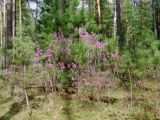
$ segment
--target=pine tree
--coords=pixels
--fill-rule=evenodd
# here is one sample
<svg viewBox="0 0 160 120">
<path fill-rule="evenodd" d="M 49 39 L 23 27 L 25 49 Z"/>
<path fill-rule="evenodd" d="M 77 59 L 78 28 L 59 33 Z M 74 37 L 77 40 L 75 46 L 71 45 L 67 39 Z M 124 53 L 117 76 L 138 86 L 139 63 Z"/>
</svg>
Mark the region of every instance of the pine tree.
<svg viewBox="0 0 160 120">
<path fill-rule="evenodd" d="M 121 18 L 121 0 L 116 0 L 116 16 L 117 30 L 117 35 L 118 39 L 119 49 L 122 50 L 123 48 L 123 44 L 124 44 L 122 36 L 122 31 Z"/>
</svg>

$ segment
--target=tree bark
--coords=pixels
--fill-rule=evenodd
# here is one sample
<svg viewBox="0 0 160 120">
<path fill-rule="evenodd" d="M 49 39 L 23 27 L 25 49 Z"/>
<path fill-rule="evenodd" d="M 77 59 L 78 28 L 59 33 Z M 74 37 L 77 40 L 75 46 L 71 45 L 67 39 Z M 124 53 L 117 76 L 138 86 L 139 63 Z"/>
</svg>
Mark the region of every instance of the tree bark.
<svg viewBox="0 0 160 120">
<path fill-rule="evenodd" d="M 116 21 L 117 15 L 116 8 L 116 4 L 115 2 L 114 9 L 114 21 L 113 25 L 114 23 L 113 28 L 113 33 L 115 39 L 116 37 L 116 35 L 117 31 L 116 33 L 117 25 L 117 19 Z"/>
<path fill-rule="evenodd" d="M 156 18 L 155 22 L 156 20 L 156 26 L 157 34 L 157 38 L 160 39 L 160 1 L 158 0 L 156 0 L 156 4 L 155 2 L 156 6 L 155 11 L 155 20 Z"/>
<path fill-rule="evenodd" d="M 3 22 L 2 17 L 3 19 L 2 14 L 2 12 L 0 10 L 0 47 L 2 50 L 3 46 Z M 3 65 L 3 58 L 2 60 L 3 56 L 4 55 L 0 54 L 0 61 L 1 61 L 0 65 L 1 63 L 0 67 L 4 66 Z M 1 7 L 2 7 L 2 6 L 1 5 Z"/>
<path fill-rule="evenodd" d="M 3 55 L 3 67 L 6 68 L 6 0 L 4 0 L 3 7 L 3 47 L 5 50 L 4 54 Z"/>
<path fill-rule="evenodd" d="M 2 12 L 0 10 L 0 45 L 2 48 L 3 41 L 2 43 L 3 35 L 3 30 L 2 17 Z"/>
<path fill-rule="evenodd" d="M 10 42 L 10 41 L 13 36 L 13 21 L 12 23 L 13 19 L 13 0 L 9 0 L 7 4 L 7 41 L 8 45 L 7 43 L 7 49 L 9 46 L 8 47 L 9 43 L 8 42 Z"/>
<path fill-rule="evenodd" d="M 156 17 L 156 8 L 155 10 L 156 1 L 154 0 L 152 0 L 152 13 L 153 21 L 152 19 L 153 23 L 152 22 L 153 26 L 152 29 L 156 36 L 157 36 L 157 30 Z"/>
<path fill-rule="evenodd" d="M 121 27 L 122 29 L 121 24 L 121 9 L 120 0 L 116 0 L 116 17 L 117 27 L 117 31 L 118 43 L 120 51 L 122 50 L 123 46 L 122 34 L 121 30 L 122 31 Z"/>
<path fill-rule="evenodd" d="M 19 26 L 20 34 L 19 37 L 20 35 L 20 40 L 22 40 L 22 0 L 19 0 Z"/>
<path fill-rule="evenodd" d="M 98 13 L 98 21 L 100 25 L 102 21 L 101 16 L 101 9 L 100 0 L 97 0 Z"/>
</svg>

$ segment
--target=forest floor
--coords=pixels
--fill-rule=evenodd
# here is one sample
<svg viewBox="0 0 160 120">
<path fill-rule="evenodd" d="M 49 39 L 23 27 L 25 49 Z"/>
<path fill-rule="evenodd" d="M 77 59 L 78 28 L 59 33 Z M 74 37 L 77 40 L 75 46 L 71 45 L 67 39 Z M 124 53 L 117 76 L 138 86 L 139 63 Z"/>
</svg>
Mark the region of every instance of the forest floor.
<svg viewBox="0 0 160 120">
<path fill-rule="evenodd" d="M 84 99 L 79 99 L 73 95 L 69 98 L 64 96 L 59 95 L 55 93 L 51 93 L 44 95 L 39 95 L 33 97 L 35 98 L 30 98 L 31 109 L 29 110 L 25 108 L 25 101 L 22 99 L 23 97 L 19 95 L 11 98 L 7 97 L 5 90 L 3 89 L 0 90 L 0 120 L 160 120 L 160 81 L 146 81 L 142 83 L 141 82 L 141 86 L 133 86 L 133 91 L 132 98 L 130 92 L 121 88 L 115 88 L 108 91 L 104 94 L 110 97 L 113 97 L 119 100 L 113 103 L 113 104 L 95 101 Z"/>
</svg>

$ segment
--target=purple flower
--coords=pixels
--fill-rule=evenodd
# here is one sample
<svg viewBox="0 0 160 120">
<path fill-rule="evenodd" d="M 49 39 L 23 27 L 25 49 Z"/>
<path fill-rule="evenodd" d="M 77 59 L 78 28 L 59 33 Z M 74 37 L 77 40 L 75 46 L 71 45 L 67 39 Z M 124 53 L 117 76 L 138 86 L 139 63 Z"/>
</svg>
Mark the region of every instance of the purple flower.
<svg viewBox="0 0 160 120">
<path fill-rule="evenodd" d="M 63 70 L 65 69 L 65 65 L 64 62 L 59 62 L 60 69 Z"/>
<path fill-rule="evenodd" d="M 72 68 L 75 69 L 77 68 L 77 64 L 73 63 L 72 64 Z"/>
<path fill-rule="evenodd" d="M 42 55 L 42 51 L 39 44 L 37 42 L 36 44 L 35 48 L 36 46 L 35 51 L 35 56 L 38 57 Z"/>
<path fill-rule="evenodd" d="M 82 37 L 86 34 L 86 31 L 85 30 L 81 30 L 79 33 L 79 36 Z"/>
<path fill-rule="evenodd" d="M 51 60 L 53 56 L 52 51 L 49 47 L 46 51 L 46 55 L 47 55 L 49 61 L 51 61 Z"/>
<path fill-rule="evenodd" d="M 67 40 L 64 36 L 64 35 L 60 33 L 55 32 L 52 34 L 54 39 L 58 41 L 66 41 Z"/>
<path fill-rule="evenodd" d="M 80 30 L 79 32 L 79 36 L 88 44 L 93 44 L 94 40 L 92 36 L 90 35 L 89 34 L 86 30 Z"/>
<path fill-rule="evenodd" d="M 94 45 L 98 48 L 102 48 L 104 45 L 101 41 L 97 40 L 95 36 L 94 35 L 90 35 L 86 30 L 82 29 L 79 31 L 79 35 L 86 43 L 90 45 Z"/>
<path fill-rule="evenodd" d="M 47 67 L 50 68 L 54 67 L 53 66 L 53 64 L 49 63 L 47 63 Z"/>
<path fill-rule="evenodd" d="M 116 51 L 111 53 L 111 57 L 114 59 L 118 57 L 118 52 Z"/>
<path fill-rule="evenodd" d="M 98 49 L 99 48 L 103 47 L 103 43 L 101 41 L 97 40 L 96 39 L 95 45 Z"/>
</svg>

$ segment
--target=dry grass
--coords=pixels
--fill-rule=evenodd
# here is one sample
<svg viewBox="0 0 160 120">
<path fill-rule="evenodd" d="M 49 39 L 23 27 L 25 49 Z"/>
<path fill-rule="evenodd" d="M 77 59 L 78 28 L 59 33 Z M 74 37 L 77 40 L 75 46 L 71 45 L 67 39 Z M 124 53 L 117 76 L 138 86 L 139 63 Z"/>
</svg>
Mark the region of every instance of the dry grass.
<svg viewBox="0 0 160 120">
<path fill-rule="evenodd" d="M 119 101 L 111 105 L 106 103 L 89 101 L 85 100 L 72 99 L 68 99 L 64 97 L 56 95 L 57 94 L 50 94 L 46 96 L 36 96 L 32 102 L 32 110 L 26 110 L 23 104 L 22 107 L 21 111 L 16 113 L 15 115 L 11 116 L 10 120 L 160 120 L 160 103 L 158 102 L 160 98 L 160 94 L 157 92 L 153 93 L 153 90 L 143 91 L 143 95 L 140 88 L 136 90 L 134 87 L 134 93 L 133 106 L 131 110 L 129 97 L 130 93 L 122 89 L 113 89 L 109 91 L 103 92 L 106 95 L 120 99 L 119 100 Z M 1 95 L 0 100 L 0 120 L 3 120 L 1 116 L 7 115 L 6 113 L 10 110 L 11 106 L 14 102 L 20 101 L 20 98 L 16 98 L 8 99 L 3 96 L 3 98 Z M 160 85 L 159 83 L 156 83 L 156 85 Z M 150 87 L 151 87 L 152 83 L 151 82 Z"/>
</svg>

